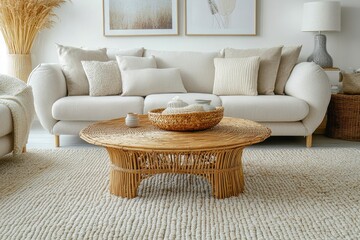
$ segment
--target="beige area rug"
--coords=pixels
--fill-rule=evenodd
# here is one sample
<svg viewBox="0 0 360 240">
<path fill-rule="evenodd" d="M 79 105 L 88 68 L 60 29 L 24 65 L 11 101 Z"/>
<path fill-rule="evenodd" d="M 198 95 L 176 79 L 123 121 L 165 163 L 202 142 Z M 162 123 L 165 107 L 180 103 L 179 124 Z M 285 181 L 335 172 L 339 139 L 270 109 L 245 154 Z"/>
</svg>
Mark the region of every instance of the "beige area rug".
<svg viewBox="0 0 360 240">
<path fill-rule="evenodd" d="M 158 175 L 143 181 L 139 190 L 139 197 L 129 200 L 110 195 L 108 191 L 109 180 L 108 176 L 109 166 L 107 152 L 99 148 L 80 148 L 82 149 L 32 150 L 19 157 L 8 156 L 0 160 L 0 239 L 358 239 L 360 235 L 360 150 L 355 148 L 343 149 L 254 149 L 246 150 L 244 154 L 244 167 L 246 186 L 245 192 L 239 196 L 222 200 L 212 199 L 210 187 L 204 179 L 189 175 Z"/>
</svg>

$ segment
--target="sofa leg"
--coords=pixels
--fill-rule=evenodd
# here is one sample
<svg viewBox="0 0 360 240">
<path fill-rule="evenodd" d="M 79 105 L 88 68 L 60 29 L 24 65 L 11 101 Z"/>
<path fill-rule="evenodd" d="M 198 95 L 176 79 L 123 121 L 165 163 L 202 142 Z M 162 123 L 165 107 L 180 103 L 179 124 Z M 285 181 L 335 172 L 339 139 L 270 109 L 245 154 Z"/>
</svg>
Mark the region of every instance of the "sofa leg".
<svg viewBox="0 0 360 240">
<path fill-rule="evenodd" d="M 311 148 L 312 146 L 312 135 L 308 135 L 307 137 L 306 135 L 306 146 L 307 148 Z"/>
<path fill-rule="evenodd" d="M 25 145 L 22 150 L 22 153 L 26 153 L 27 149 L 26 150 L 26 145 Z"/>
<path fill-rule="evenodd" d="M 55 147 L 60 147 L 60 136 L 59 135 L 55 135 Z"/>
</svg>

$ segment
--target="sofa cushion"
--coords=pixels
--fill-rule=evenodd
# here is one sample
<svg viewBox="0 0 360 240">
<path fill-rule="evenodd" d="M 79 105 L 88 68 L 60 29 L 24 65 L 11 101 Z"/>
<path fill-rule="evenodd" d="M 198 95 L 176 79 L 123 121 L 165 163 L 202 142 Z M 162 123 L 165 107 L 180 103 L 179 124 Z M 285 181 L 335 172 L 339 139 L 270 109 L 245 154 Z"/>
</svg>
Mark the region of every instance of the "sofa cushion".
<svg viewBox="0 0 360 240">
<path fill-rule="evenodd" d="M 74 47 L 64 46 L 57 44 L 57 49 L 59 61 L 66 79 L 68 94 L 69 96 L 76 95 L 89 95 L 89 84 L 86 75 L 82 66 L 81 61 L 108 61 L 109 59 L 106 53 L 106 48 L 95 50 L 87 50 L 79 48 Z"/>
<path fill-rule="evenodd" d="M 309 112 L 309 108 L 308 104 L 304 101 L 294 97 L 282 95 L 273 95 L 269 96 L 265 95 L 260 96 L 220 96 L 224 110 L 224 115 L 230 117 L 244 118 L 249 119 L 254 121 L 265 122 L 288 122 L 299 121 L 303 119 L 307 116 Z"/>
<path fill-rule="evenodd" d="M 217 95 L 257 95 L 257 84 L 259 65 L 259 57 L 249 57 L 247 58 L 230 58 L 226 59 L 222 58 L 218 58 L 214 59 L 215 67 L 215 77 L 214 84 L 213 93 Z"/>
<path fill-rule="evenodd" d="M 258 94 L 263 95 L 273 95 L 274 93 L 276 79 L 281 57 L 282 46 L 280 47 L 267 48 L 251 49 L 239 49 L 225 48 L 225 58 L 236 58 L 243 57 L 260 56 L 260 64 L 258 78 Z"/>
<path fill-rule="evenodd" d="M 145 98 L 144 105 L 144 112 L 145 114 L 149 112 L 150 110 L 158 108 L 166 108 L 168 103 L 173 97 L 178 96 L 182 100 L 189 104 L 195 104 L 195 100 L 198 99 L 206 99 L 211 100 L 211 105 L 216 106 L 221 106 L 221 101 L 219 97 L 215 95 L 211 94 L 195 93 L 178 93 L 176 94 L 157 94 L 149 95 Z"/>
<path fill-rule="evenodd" d="M 101 62 L 97 61 L 81 61 L 83 67 L 89 82 L 89 96 L 96 96 L 119 95 L 121 92 L 122 87 L 121 84 L 121 78 L 120 71 L 118 65 L 116 61 Z"/>
<path fill-rule="evenodd" d="M 146 96 L 151 94 L 162 93 L 185 93 L 186 91 L 183 84 L 179 70 L 175 68 L 161 69 L 149 68 L 144 69 L 122 71 L 122 76 L 123 96 Z"/>
<path fill-rule="evenodd" d="M 173 51 L 163 51 L 149 50 L 145 49 L 144 56 L 155 56 L 158 68 L 179 68 L 183 82 L 185 87 L 188 92 L 201 93 L 212 93 L 213 86 L 214 82 L 214 74 L 215 70 L 214 63 L 214 58 L 222 57 L 220 52 L 189 52 L 183 51 L 179 52 Z"/>
<path fill-rule="evenodd" d="M 53 104 L 52 111 L 53 118 L 58 120 L 77 121 L 94 121 L 110 119 L 127 116 L 125 115 L 129 112 L 133 112 L 137 113 L 142 114 L 144 98 L 140 97 L 133 97 L 111 96 L 92 97 L 90 96 L 70 96 L 59 99 Z"/>
<path fill-rule="evenodd" d="M 286 83 L 290 75 L 292 70 L 296 64 L 298 60 L 298 59 L 302 46 L 292 46 L 294 47 L 288 46 L 290 47 L 284 47 L 282 48 L 281 57 L 280 63 L 277 75 L 275 86 L 275 91 L 274 89 L 275 94 L 279 94 L 280 95 L 284 94 L 284 91 Z"/>
<path fill-rule="evenodd" d="M 157 68 L 156 62 L 154 56 L 144 57 L 124 56 L 116 56 L 116 59 L 119 67 L 121 71 L 128 70 L 132 70 L 148 68 Z"/>
<path fill-rule="evenodd" d="M 6 105 L 2 104 L 0 104 L 0 137 L 4 136 L 12 132 L 13 132 L 13 124 L 12 115 L 10 110 Z"/>
<path fill-rule="evenodd" d="M 110 61 L 111 60 L 116 60 L 116 56 L 131 56 L 142 57 L 143 55 L 144 48 L 125 49 L 109 48 L 107 48 L 107 55 Z"/>
</svg>

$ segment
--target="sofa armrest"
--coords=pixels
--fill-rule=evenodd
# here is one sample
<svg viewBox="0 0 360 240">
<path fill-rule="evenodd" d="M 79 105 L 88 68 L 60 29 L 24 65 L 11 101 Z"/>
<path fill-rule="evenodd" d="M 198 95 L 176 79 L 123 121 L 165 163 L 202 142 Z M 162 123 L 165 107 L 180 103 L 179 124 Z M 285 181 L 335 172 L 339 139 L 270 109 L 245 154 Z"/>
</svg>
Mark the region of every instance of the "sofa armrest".
<svg viewBox="0 0 360 240">
<path fill-rule="evenodd" d="M 38 65 L 32 72 L 29 77 L 28 84 L 32 86 L 35 106 L 35 110 L 42 126 L 46 129 L 51 133 L 54 126 L 58 121 L 52 117 L 52 107 L 55 101 L 61 98 L 66 96 L 67 92 L 66 83 L 63 73 L 59 64 L 47 63 Z"/>
<path fill-rule="evenodd" d="M 330 100 L 331 94 L 331 89 L 329 80 L 326 74 L 321 67 L 314 63 L 304 62 L 296 65 L 293 70 L 291 74 L 285 87 L 285 92 L 286 94 L 303 100 L 307 102 L 309 106 L 309 113 L 306 118 L 302 120 L 303 123 L 307 131 L 305 135 L 311 135 L 321 123 L 326 113 L 328 105 Z"/>
</svg>

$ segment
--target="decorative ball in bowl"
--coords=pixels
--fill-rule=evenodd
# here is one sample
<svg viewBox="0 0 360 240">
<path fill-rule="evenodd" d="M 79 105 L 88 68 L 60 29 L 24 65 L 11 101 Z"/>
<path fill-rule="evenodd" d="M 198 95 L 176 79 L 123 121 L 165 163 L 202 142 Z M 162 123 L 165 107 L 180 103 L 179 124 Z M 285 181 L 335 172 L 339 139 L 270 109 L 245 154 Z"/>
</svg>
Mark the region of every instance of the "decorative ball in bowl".
<svg viewBox="0 0 360 240">
<path fill-rule="evenodd" d="M 148 113 L 148 117 L 152 125 L 159 127 L 161 129 L 171 131 L 195 131 L 208 129 L 215 126 L 222 120 L 224 111 L 224 107 L 217 107 L 215 110 L 206 112 L 193 112 L 189 113 L 169 114 L 162 114 L 164 108 L 161 108 L 152 110 Z"/>
</svg>

